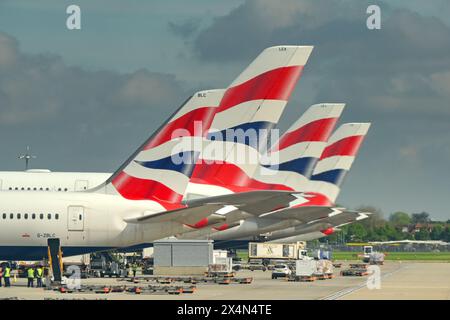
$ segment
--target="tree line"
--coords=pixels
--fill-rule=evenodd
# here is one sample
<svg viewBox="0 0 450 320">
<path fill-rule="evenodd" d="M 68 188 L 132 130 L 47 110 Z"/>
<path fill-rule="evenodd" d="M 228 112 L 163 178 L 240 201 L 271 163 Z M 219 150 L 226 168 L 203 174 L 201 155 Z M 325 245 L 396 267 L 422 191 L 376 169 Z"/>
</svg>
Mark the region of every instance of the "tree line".
<svg viewBox="0 0 450 320">
<path fill-rule="evenodd" d="M 450 242 L 450 220 L 444 221 L 433 221 L 427 212 L 414 213 L 410 214 L 403 212 L 395 212 L 389 215 L 388 219 L 384 218 L 382 213 L 379 209 L 372 207 L 361 207 L 356 210 L 363 212 L 372 212 L 369 218 L 340 227 L 339 231 L 321 240 L 330 243 L 358 242 L 373 241 L 421 240 L 438 240 Z"/>
</svg>

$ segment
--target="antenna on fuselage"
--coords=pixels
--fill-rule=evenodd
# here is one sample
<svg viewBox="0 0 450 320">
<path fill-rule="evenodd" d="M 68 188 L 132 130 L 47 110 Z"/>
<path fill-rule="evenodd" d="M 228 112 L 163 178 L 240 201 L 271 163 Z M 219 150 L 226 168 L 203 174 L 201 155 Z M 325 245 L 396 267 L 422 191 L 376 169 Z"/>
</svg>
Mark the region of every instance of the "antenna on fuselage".
<svg viewBox="0 0 450 320">
<path fill-rule="evenodd" d="M 25 159 L 25 170 L 28 170 L 29 166 L 29 163 L 30 159 L 36 159 L 37 157 L 37 156 L 30 154 L 30 148 L 28 145 L 26 148 L 26 153 L 22 155 L 19 155 L 18 159 Z"/>
</svg>

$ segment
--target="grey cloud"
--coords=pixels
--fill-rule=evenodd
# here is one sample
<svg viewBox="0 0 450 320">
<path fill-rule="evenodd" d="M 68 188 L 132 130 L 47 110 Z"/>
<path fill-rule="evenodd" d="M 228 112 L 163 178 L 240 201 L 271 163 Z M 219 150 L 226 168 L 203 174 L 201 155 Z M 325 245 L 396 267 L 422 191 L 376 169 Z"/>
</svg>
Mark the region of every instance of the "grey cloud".
<svg viewBox="0 0 450 320">
<path fill-rule="evenodd" d="M 371 121 L 373 124 L 359 156 L 344 186 L 339 202 L 353 207 L 363 203 L 372 203 L 383 208 L 387 212 L 395 210 L 428 210 L 437 217 L 448 217 L 450 213 L 443 210 L 450 177 L 447 168 L 450 145 L 450 107 L 449 103 L 450 65 L 450 27 L 435 16 L 424 16 L 413 10 L 399 6 L 391 7 L 388 2 L 378 2 L 382 11 L 382 30 L 371 31 L 366 28 L 366 8 L 372 1 L 351 0 L 347 1 L 318 1 L 312 0 L 284 1 L 282 6 L 277 2 L 262 0 L 250 0 L 225 15 L 215 18 L 212 24 L 199 32 L 192 48 L 198 59 L 214 63 L 250 60 L 264 48 L 271 45 L 288 44 L 311 44 L 315 47 L 286 116 L 281 120 L 284 128 L 309 105 L 324 101 L 348 103 L 342 121 Z"/>
<path fill-rule="evenodd" d="M 199 29 L 200 25 L 200 21 L 197 19 L 190 19 L 188 20 L 180 23 L 172 22 L 168 22 L 168 27 L 170 32 L 171 32 L 175 35 L 180 37 L 184 39 L 188 38 L 191 36 Z"/>
<path fill-rule="evenodd" d="M 228 14 L 215 18 L 211 26 L 202 30 L 194 42 L 193 48 L 199 58 L 209 61 L 226 61 L 252 58 L 264 48 L 271 45 L 278 45 L 289 38 L 285 32 L 301 35 L 305 28 L 316 28 L 326 22 L 331 17 L 339 17 L 344 13 L 349 14 L 354 11 L 351 7 L 346 11 L 342 9 L 340 2 L 320 1 L 306 1 L 286 0 L 281 4 L 275 1 L 267 0 L 248 0 Z M 281 37 L 276 33 L 283 32 Z"/>
<path fill-rule="evenodd" d="M 1 33 L 0 34 L 0 49 L 1 47 L 0 56 L 0 70 L 6 70 L 10 68 L 15 65 L 17 61 L 16 61 L 18 46 L 18 44 L 16 40 Z"/>
<path fill-rule="evenodd" d="M 40 156 L 36 164 L 54 169 L 111 171 L 120 164 L 120 159 L 124 159 L 186 99 L 187 93 L 180 82 L 172 75 L 140 70 L 127 74 L 108 71 L 88 71 L 78 67 L 67 66 L 60 57 L 48 54 L 35 55 L 25 54 L 21 52 L 15 39 L 0 32 L 0 143 L 8 149 L 20 151 L 25 145 L 31 145 Z M 15 156 L 1 153 L 0 161 Z"/>
</svg>

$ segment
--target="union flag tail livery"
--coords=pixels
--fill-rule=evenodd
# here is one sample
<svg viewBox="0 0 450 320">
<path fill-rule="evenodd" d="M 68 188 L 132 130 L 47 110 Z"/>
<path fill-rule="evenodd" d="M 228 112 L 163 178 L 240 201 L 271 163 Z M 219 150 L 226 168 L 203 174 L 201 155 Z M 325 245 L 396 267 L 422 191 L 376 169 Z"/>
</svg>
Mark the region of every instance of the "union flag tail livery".
<svg viewBox="0 0 450 320">
<path fill-rule="evenodd" d="M 183 207 L 180 203 L 184 194 L 202 146 L 202 142 L 211 124 L 220 101 L 223 96 L 224 90 L 207 90 L 198 92 L 185 102 L 164 125 L 157 130 L 103 185 L 96 189 L 97 192 L 104 192 L 108 194 L 119 194 L 123 197 L 130 200 L 151 200 L 161 205 L 163 210 L 170 210 Z"/>
<path fill-rule="evenodd" d="M 247 179 L 254 174 L 252 172 L 243 171 L 237 164 L 236 158 L 241 155 L 258 158 L 260 146 L 265 144 L 269 130 L 276 125 L 300 76 L 312 50 L 313 46 L 278 46 L 265 49 L 233 82 L 227 89 L 220 104 L 208 135 L 212 145 L 221 145 L 224 151 L 219 154 L 202 154 L 202 162 L 195 167 L 190 186 L 192 193 L 217 195 L 246 190 Z M 243 152 L 238 151 L 240 147 L 244 147 Z M 256 166 L 252 166 L 250 171 L 254 171 Z"/>
<path fill-rule="evenodd" d="M 370 123 L 347 123 L 340 126 L 330 138 L 327 145 L 322 154 L 313 172 L 308 188 L 308 192 L 312 192 L 320 194 L 326 197 L 331 203 L 335 202 L 340 190 L 341 185 L 352 165 L 363 141 L 370 127 Z"/>
<path fill-rule="evenodd" d="M 366 214 L 349 212 L 343 208 L 335 208 L 334 204 L 344 177 L 350 169 L 356 155 L 370 127 L 370 123 L 348 123 L 341 126 L 332 134 L 317 163 L 310 181 L 304 189 L 305 194 L 300 196 L 295 200 L 289 203 L 289 207 L 266 213 L 258 217 L 249 218 L 242 222 L 239 226 L 235 226 L 227 230 L 223 228 L 210 237 L 215 240 L 222 240 L 237 239 L 252 236 L 257 236 L 269 232 L 271 233 L 270 239 L 280 239 L 297 235 L 304 231 L 302 224 L 308 224 L 308 229 L 313 223 L 319 234 L 333 230 L 323 226 L 327 223 L 331 225 L 336 222 L 336 218 L 330 220 L 331 217 L 344 214 L 338 218 L 350 216 L 356 219 L 366 218 Z"/>
<path fill-rule="evenodd" d="M 312 169 L 325 148 L 328 140 L 344 108 L 344 104 L 328 104 L 317 104 L 310 107 L 287 131 L 271 149 L 269 156 L 274 162 L 267 168 L 260 167 L 252 178 L 242 182 L 241 186 L 247 188 L 247 190 L 294 190 L 304 191 L 308 184 Z M 267 205 L 262 205 L 267 199 L 260 199 L 257 206 L 251 202 L 249 205 L 252 210 L 261 211 L 260 214 L 268 212 L 279 206 L 285 207 L 289 205 L 289 200 L 281 200 L 282 204 L 273 205 L 271 199 Z M 224 230 L 230 227 L 235 220 L 242 217 L 232 212 L 227 212 L 227 225 L 220 225 L 216 231 Z M 245 175 L 249 166 L 244 164 L 239 164 L 239 167 Z M 236 186 L 225 185 L 225 187 L 234 191 L 239 190 Z M 251 209 L 243 205 L 239 206 L 245 211 Z M 206 225 L 211 225 L 214 221 L 208 217 L 208 222 Z M 189 235 L 191 237 L 197 234 L 207 233 L 207 231 Z M 204 225 L 198 225 L 194 227 L 200 228 Z"/>
<path fill-rule="evenodd" d="M 240 191 L 239 187 L 249 190 L 280 190 L 305 191 L 314 167 L 326 146 L 328 140 L 346 104 L 327 104 L 317 104 L 310 107 L 305 112 L 287 131 L 271 149 L 268 157 L 270 161 L 270 165 L 260 166 L 259 162 L 257 165 L 239 163 L 235 169 L 240 175 L 239 185 L 230 184 L 225 186 L 235 191 Z M 255 166 L 258 169 L 252 170 Z"/>
<path fill-rule="evenodd" d="M 217 114 L 211 127 L 210 134 L 216 136 L 216 132 L 221 132 L 226 141 L 226 130 L 269 129 L 274 127 L 278 121 L 312 51 L 313 46 L 277 46 L 265 49 L 232 83 L 227 89 L 218 109 Z"/>
<path fill-rule="evenodd" d="M 279 183 L 266 186 L 269 189 L 278 189 L 280 184 L 292 190 L 299 191 L 304 191 L 309 181 L 314 167 L 319 159 L 336 124 L 346 104 L 326 103 L 313 105 L 308 108 L 304 114 L 284 133 L 276 144 L 271 149 L 269 156 L 271 163 L 267 168 L 275 171 L 272 173 L 262 170 L 260 176 L 255 179 L 260 179 L 268 183 L 277 181 Z"/>
</svg>

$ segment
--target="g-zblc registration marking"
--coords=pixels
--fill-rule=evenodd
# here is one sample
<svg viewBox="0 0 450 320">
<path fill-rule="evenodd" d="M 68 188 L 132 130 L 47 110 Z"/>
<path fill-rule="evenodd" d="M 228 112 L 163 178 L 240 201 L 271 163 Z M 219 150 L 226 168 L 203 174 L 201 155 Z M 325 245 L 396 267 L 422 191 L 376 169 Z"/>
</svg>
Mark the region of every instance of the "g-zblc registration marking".
<svg viewBox="0 0 450 320">
<path fill-rule="evenodd" d="M 56 237 L 56 234 L 54 233 L 37 233 L 37 238 L 52 238 Z"/>
</svg>

